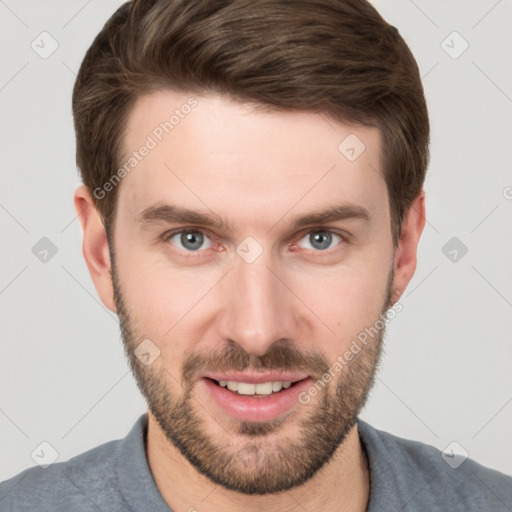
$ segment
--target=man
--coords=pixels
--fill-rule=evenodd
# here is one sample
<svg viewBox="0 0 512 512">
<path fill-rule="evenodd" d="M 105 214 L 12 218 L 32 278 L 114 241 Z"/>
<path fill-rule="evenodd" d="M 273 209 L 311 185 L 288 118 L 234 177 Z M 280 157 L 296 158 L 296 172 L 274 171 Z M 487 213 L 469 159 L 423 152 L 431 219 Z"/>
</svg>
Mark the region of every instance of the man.
<svg viewBox="0 0 512 512">
<path fill-rule="evenodd" d="M 358 418 L 373 383 L 380 357 L 386 322 L 400 307 L 399 299 L 415 272 L 417 247 L 425 222 L 423 183 L 428 162 L 429 122 L 418 68 L 402 37 L 366 1 L 354 0 L 197 2 L 190 0 L 136 0 L 123 5 L 107 23 L 90 48 L 79 71 L 73 96 L 78 162 L 84 183 L 74 195 L 84 234 L 83 253 L 101 301 L 119 316 L 126 354 L 149 408 L 124 440 L 110 442 L 65 462 L 28 470 L 0 485 L 0 510 L 279 511 L 511 510 L 512 479 L 469 460 L 449 466 L 435 448 L 378 431 Z"/>
</svg>

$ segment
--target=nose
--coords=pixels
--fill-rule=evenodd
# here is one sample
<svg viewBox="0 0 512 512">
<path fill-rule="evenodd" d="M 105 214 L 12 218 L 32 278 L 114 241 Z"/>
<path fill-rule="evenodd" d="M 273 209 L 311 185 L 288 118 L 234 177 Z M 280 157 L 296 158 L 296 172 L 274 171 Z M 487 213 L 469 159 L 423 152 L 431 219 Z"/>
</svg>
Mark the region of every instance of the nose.
<svg viewBox="0 0 512 512">
<path fill-rule="evenodd" d="M 271 256 L 263 253 L 256 261 L 249 263 L 237 257 L 234 266 L 227 279 L 223 280 L 221 294 L 222 307 L 218 318 L 222 338 L 235 341 L 249 353 L 255 355 L 264 355 L 275 341 L 283 339 L 296 340 L 297 313 L 294 309 L 297 305 L 293 295 L 284 283 L 286 279 L 272 263 Z"/>
</svg>

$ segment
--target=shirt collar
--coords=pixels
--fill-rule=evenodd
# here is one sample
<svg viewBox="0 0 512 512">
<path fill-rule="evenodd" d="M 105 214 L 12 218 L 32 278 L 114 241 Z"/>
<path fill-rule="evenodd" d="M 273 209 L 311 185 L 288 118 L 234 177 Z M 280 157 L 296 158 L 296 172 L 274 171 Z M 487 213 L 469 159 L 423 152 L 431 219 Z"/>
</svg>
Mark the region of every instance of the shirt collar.
<svg viewBox="0 0 512 512">
<path fill-rule="evenodd" d="M 172 512 L 171 508 L 166 503 L 157 487 L 152 475 L 147 458 L 146 444 L 148 420 L 148 414 L 141 415 L 127 436 L 122 442 L 117 461 L 117 472 L 119 485 L 122 495 L 134 511 L 157 512 Z"/>
</svg>

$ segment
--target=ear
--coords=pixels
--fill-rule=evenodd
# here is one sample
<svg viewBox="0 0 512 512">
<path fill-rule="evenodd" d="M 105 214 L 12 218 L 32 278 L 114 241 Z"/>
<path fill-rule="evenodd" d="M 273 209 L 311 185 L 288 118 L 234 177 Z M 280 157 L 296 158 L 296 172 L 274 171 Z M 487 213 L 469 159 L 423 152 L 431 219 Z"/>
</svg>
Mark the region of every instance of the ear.
<svg viewBox="0 0 512 512">
<path fill-rule="evenodd" d="M 74 196 L 74 205 L 79 217 L 83 232 L 83 244 L 82 251 L 90 274 L 98 294 L 101 300 L 106 307 L 116 313 L 112 281 L 110 272 L 111 270 L 110 253 L 105 229 L 100 216 L 94 205 L 94 202 L 88 188 L 82 185 L 76 189 Z"/>
<path fill-rule="evenodd" d="M 393 296 L 392 303 L 395 303 L 401 296 L 415 273 L 417 261 L 417 247 L 426 222 L 425 209 L 425 193 L 423 190 L 413 202 L 404 216 L 399 243 L 395 251 L 394 262 Z"/>
</svg>

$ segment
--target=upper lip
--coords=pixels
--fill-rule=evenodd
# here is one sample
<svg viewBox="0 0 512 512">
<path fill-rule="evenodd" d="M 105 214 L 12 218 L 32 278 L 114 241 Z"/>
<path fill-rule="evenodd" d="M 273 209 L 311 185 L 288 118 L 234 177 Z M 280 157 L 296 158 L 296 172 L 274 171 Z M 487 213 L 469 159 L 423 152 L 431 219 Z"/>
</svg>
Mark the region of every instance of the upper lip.
<svg viewBox="0 0 512 512">
<path fill-rule="evenodd" d="M 229 372 L 227 373 L 208 373 L 202 376 L 204 378 L 209 378 L 218 381 L 222 380 L 225 381 L 230 381 L 250 383 L 255 384 L 269 382 L 296 382 L 309 377 L 309 375 L 302 373 L 280 372 L 255 373 L 233 372 Z"/>
</svg>

